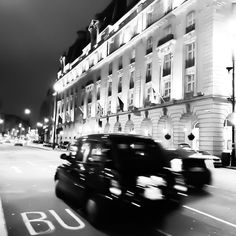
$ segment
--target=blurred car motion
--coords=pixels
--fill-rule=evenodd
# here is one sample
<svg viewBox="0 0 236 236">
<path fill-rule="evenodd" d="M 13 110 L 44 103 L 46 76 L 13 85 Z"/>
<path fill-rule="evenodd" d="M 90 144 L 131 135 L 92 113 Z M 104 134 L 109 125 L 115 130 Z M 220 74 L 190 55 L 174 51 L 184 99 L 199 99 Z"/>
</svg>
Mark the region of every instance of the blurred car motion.
<svg viewBox="0 0 236 236">
<path fill-rule="evenodd" d="M 61 142 L 59 145 L 60 150 L 61 149 L 65 149 L 68 150 L 70 146 L 70 142 L 68 141 L 63 141 L 65 142 Z"/>
<path fill-rule="evenodd" d="M 150 207 L 150 211 L 155 211 L 155 205 L 156 207 L 165 202 L 176 202 L 178 205 L 179 196 L 177 190 L 173 173 L 164 167 L 165 158 L 161 147 L 150 138 L 135 135 L 115 134 L 95 134 L 82 137 L 78 139 L 76 144 L 71 145 L 69 155 L 62 154 L 61 157 L 69 162 L 58 167 L 55 176 L 55 192 L 58 197 L 69 196 L 75 199 L 85 211 L 90 222 L 94 224 L 98 223 L 112 206 L 124 206 L 141 209 Z"/>
<path fill-rule="evenodd" d="M 166 150 L 166 155 L 168 158 L 169 166 L 171 171 L 175 174 L 177 183 L 181 183 L 191 188 L 202 189 L 206 184 L 210 184 L 211 182 L 211 173 L 210 168 L 214 168 L 213 159 L 211 158 L 206 157 L 200 153 L 195 151 L 190 148 L 186 146 L 184 147 L 179 147 L 178 149 L 174 150 Z"/>
</svg>

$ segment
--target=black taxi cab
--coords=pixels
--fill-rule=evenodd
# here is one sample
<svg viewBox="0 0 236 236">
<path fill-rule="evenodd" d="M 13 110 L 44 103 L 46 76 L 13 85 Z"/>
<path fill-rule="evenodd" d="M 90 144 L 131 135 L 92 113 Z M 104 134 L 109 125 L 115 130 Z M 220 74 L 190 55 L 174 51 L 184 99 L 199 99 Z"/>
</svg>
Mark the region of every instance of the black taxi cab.
<svg viewBox="0 0 236 236">
<path fill-rule="evenodd" d="M 61 158 L 67 161 L 57 168 L 55 175 L 55 192 L 58 197 L 62 197 L 69 196 L 77 202 L 85 211 L 90 222 L 96 225 L 111 207 L 117 205 L 126 205 L 135 208 L 149 208 L 154 211 L 154 206 L 158 206 L 164 202 L 178 202 L 179 196 L 175 187 L 175 178 L 171 171 L 165 168 L 165 158 L 161 147 L 150 138 L 136 135 L 116 134 L 91 134 L 78 139 L 76 143 L 72 145 L 68 155 L 62 153 Z"/>
</svg>

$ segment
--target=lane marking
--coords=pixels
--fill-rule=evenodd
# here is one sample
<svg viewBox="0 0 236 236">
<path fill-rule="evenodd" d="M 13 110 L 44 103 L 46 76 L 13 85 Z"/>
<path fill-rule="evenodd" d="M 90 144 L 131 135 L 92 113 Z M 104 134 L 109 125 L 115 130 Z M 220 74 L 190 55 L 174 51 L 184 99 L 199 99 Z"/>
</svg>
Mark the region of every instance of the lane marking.
<svg viewBox="0 0 236 236">
<path fill-rule="evenodd" d="M 3 211 L 2 203 L 1 196 L 0 198 L 0 234 L 1 236 L 5 236 L 9 235 L 7 233 L 6 224 Z"/>
<path fill-rule="evenodd" d="M 236 228 L 236 225 L 232 223 L 221 219 L 212 215 L 201 211 L 187 206 L 185 205 L 182 206 L 187 209 L 198 213 L 206 216 L 213 219 L 218 221 L 222 223 L 224 223 L 232 227 Z"/>
<path fill-rule="evenodd" d="M 159 229 L 156 229 L 158 232 L 166 236 L 172 236 L 172 235 L 165 232 Z"/>
<path fill-rule="evenodd" d="M 15 166 L 11 166 L 12 169 L 16 171 L 15 172 L 19 173 L 23 173 L 23 172 L 20 168 Z"/>
</svg>

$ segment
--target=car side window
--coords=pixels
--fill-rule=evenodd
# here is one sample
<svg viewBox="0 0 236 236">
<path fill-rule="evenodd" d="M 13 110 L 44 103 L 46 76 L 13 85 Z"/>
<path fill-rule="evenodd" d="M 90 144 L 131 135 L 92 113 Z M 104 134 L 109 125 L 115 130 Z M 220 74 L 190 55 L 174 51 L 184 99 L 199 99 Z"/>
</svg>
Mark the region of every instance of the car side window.
<svg viewBox="0 0 236 236">
<path fill-rule="evenodd" d="M 108 148 L 105 148 L 103 144 L 99 142 L 92 142 L 91 151 L 88 158 L 88 162 L 105 162 L 107 158 L 106 156 L 107 152 L 106 153 L 107 149 Z"/>
<path fill-rule="evenodd" d="M 82 143 L 81 147 L 78 151 L 78 156 L 81 158 L 79 158 L 82 162 L 86 162 L 87 159 L 91 151 L 91 144 L 89 142 L 85 142 L 83 143 Z"/>
</svg>

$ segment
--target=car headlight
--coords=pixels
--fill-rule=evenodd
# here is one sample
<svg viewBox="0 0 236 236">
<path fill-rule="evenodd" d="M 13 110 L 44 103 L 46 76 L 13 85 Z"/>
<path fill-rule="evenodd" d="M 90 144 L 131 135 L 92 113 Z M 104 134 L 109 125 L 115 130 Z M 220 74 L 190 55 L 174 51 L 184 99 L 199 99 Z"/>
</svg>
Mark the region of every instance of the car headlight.
<svg viewBox="0 0 236 236">
<path fill-rule="evenodd" d="M 178 172 L 182 171 L 182 164 L 183 164 L 181 159 L 174 159 L 170 161 L 171 167 L 172 170 L 176 172 Z"/>
</svg>

